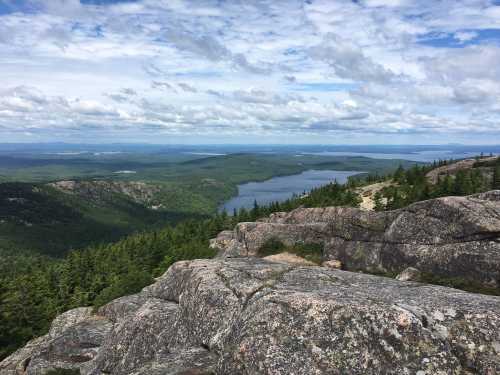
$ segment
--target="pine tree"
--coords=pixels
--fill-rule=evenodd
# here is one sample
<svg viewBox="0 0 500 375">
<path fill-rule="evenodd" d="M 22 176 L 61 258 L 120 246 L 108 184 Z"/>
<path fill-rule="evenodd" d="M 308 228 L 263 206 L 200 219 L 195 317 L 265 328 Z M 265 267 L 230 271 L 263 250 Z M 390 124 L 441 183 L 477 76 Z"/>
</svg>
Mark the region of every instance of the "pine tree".
<svg viewBox="0 0 500 375">
<path fill-rule="evenodd" d="M 467 195 L 472 193 L 473 192 L 471 176 L 469 172 L 467 171 L 459 171 L 456 175 L 455 179 L 454 188 L 454 193 L 458 195 Z"/>
<path fill-rule="evenodd" d="M 251 214 L 251 219 L 254 220 L 258 219 L 260 215 L 260 208 L 256 199 L 254 199 L 253 207 L 250 214 Z"/>
<path fill-rule="evenodd" d="M 500 164 L 498 161 L 495 167 L 494 166 L 493 181 L 492 188 L 496 190 L 499 189 L 500 189 Z"/>
<path fill-rule="evenodd" d="M 449 195 L 454 194 L 453 181 L 450 175 L 447 174 L 444 178 L 439 177 L 439 178 L 436 190 L 436 196 L 445 196 Z"/>
<path fill-rule="evenodd" d="M 421 196 L 421 200 L 427 200 L 431 198 L 431 191 L 430 187 L 428 183 L 425 183 L 424 188 L 422 191 Z"/>
<path fill-rule="evenodd" d="M 395 209 L 404 207 L 405 203 L 403 198 L 401 194 L 398 190 L 395 190 L 394 193 L 392 200 L 392 208 Z"/>
<path fill-rule="evenodd" d="M 395 172 L 394 173 L 394 180 L 399 183 L 404 183 L 405 177 L 405 171 L 402 165 L 399 165 L 399 166 Z"/>
</svg>

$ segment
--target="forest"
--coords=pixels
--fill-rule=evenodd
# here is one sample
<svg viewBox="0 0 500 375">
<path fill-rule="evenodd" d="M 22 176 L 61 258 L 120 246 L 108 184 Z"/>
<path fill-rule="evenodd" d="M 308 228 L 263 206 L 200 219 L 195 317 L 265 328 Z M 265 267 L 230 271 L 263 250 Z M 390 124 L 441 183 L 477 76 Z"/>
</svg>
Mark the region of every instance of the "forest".
<svg viewBox="0 0 500 375">
<path fill-rule="evenodd" d="M 354 171 L 383 174 L 395 169 L 400 161 L 405 168 L 415 164 L 407 161 L 383 160 L 360 157 L 302 155 L 298 157 L 280 154 L 239 154 L 208 156 L 195 156 L 171 154 L 115 154 L 106 157 L 88 156 L 50 158 L 46 155 L 8 157 L 0 155 L 0 254 L 25 250 L 54 257 L 62 257 L 71 249 L 80 249 L 88 246 L 116 241 L 127 235 L 140 231 L 157 229 L 193 218 L 207 218 L 214 214 L 221 203 L 238 194 L 238 185 L 250 181 L 262 181 L 276 176 L 291 175 L 311 169 Z M 64 190 L 57 188 L 57 183 L 71 182 L 77 186 L 74 190 Z M 148 196 L 146 200 L 134 195 L 137 184 L 141 184 L 141 192 Z M 131 168 L 137 173 L 117 174 L 112 171 Z"/>
</svg>

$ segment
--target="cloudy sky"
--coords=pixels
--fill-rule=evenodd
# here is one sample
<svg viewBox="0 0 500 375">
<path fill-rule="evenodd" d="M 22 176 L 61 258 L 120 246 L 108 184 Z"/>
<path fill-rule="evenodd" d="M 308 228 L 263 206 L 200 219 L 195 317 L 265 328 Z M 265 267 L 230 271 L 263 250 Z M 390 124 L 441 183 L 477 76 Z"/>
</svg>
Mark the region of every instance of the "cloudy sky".
<svg viewBox="0 0 500 375">
<path fill-rule="evenodd" d="M 356 1 L 314 0 L 151 0 L 133 1 L 103 0 L 0 0 L 0 142 L 68 141 L 72 142 L 237 143 L 450 143 L 500 143 L 500 0 L 360 0 Z"/>
</svg>

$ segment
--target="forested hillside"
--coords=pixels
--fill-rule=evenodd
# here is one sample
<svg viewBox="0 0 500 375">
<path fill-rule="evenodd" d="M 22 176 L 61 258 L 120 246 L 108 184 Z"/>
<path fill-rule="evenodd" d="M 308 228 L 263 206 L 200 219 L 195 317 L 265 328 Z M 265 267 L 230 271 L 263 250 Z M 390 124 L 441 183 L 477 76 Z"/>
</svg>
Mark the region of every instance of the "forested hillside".
<svg viewBox="0 0 500 375">
<path fill-rule="evenodd" d="M 439 175 L 437 181 L 432 181 L 429 175 L 431 170 L 454 163 L 451 161 L 442 161 L 429 166 L 415 166 L 407 170 L 401 167 L 398 168 L 393 175 L 383 179 L 392 181 L 392 184 L 382 189 L 380 193 L 376 194 L 376 210 L 397 209 L 418 201 L 445 196 L 453 195 L 462 196 L 493 189 L 499 189 L 498 179 L 500 164 L 500 158 L 495 159 L 486 163 L 478 159 L 470 168 L 457 170 L 453 173 L 446 173 Z"/>
<path fill-rule="evenodd" d="M 149 160 L 143 155 L 119 155 L 102 159 L 94 157 L 84 158 L 27 157 L 12 157 L 0 156 L 0 181 L 7 181 L 0 184 L 0 254 L 23 250 L 55 257 L 63 256 L 71 249 L 78 249 L 91 245 L 111 242 L 138 231 L 158 229 L 168 224 L 174 224 L 183 220 L 207 218 L 215 213 L 219 204 L 237 194 L 237 185 L 249 181 L 261 181 L 277 176 L 294 174 L 310 169 L 351 170 L 372 173 L 386 173 L 396 168 L 399 162 L 395 160 L 380 160 L 361 157 L 340 157 L 305 155 L 300 156 L 255 154 L 238 154 L 201 157 L 170 155 L 150 155 Z M 402 161 L 405 166 L 414 164 Z"/>
<path fill-rule="evenodd" d="M 110 191 L 93 198 L 83 195 L 66 193 L 46 184 L 16 183 L 0 183 L 0 254 L 14 253 L 20 250 L 57 257 L 65 254 L 68 250 L 81 248 L 93 244 L 115 241 L 130 233 L 139 230 L 160 228 L 169 222 L 176 222 L 187 218 L 188 214 L 163 210 L 153 210 L 146 205 L 126 195 Z M 196 217 L 194 213 L 189 217 Z"/>
</svg>

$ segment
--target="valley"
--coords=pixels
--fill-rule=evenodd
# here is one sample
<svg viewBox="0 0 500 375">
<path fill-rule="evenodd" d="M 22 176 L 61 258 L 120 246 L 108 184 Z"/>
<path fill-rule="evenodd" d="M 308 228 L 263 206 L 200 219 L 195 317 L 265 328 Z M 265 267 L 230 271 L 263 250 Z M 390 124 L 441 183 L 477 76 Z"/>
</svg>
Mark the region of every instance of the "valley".
<svg viewBox="0 0 500 375">
<path fill-rule="evenodd" d="M 117 240 L 128 234 L 140 231 L 158 229 L 167 224 L 174 224 L 183 220 L 207 217 L 214 214 L 220 205 L 238 194 L 238 185 L 253 181 L 265 181 L 274 177 L 292 175 L 313 169 L 319 170 L 354 171 L 383 174 L 395 169 L 398 165 L 411 166 L 414 162 L 395 160 L 381 160 L 362 157 L 339 157 L 305 155 L 298 157 L 287 154 L 234 154 L 209 156 L 180 153 L 165 154 L 159 153 L 115 153 L 99 154 L 53 155 L 47 160 L 45 150 L 43 154 L 0 156 L 0 173 L 3 181 L 0 185 L 0 253 L 13 252 L 24 250 L 51 256 L 62 256 L 70 250 Z M 263 203 L 289 198 L 291 194 L 282 197 L 266 198 Z M 133 169 L 136 173 L 114 173 Z M 297 192 L 309 189 L 306 185 Z M 321 185 L 316 183 L 309 187 Z"/>
</svg>

